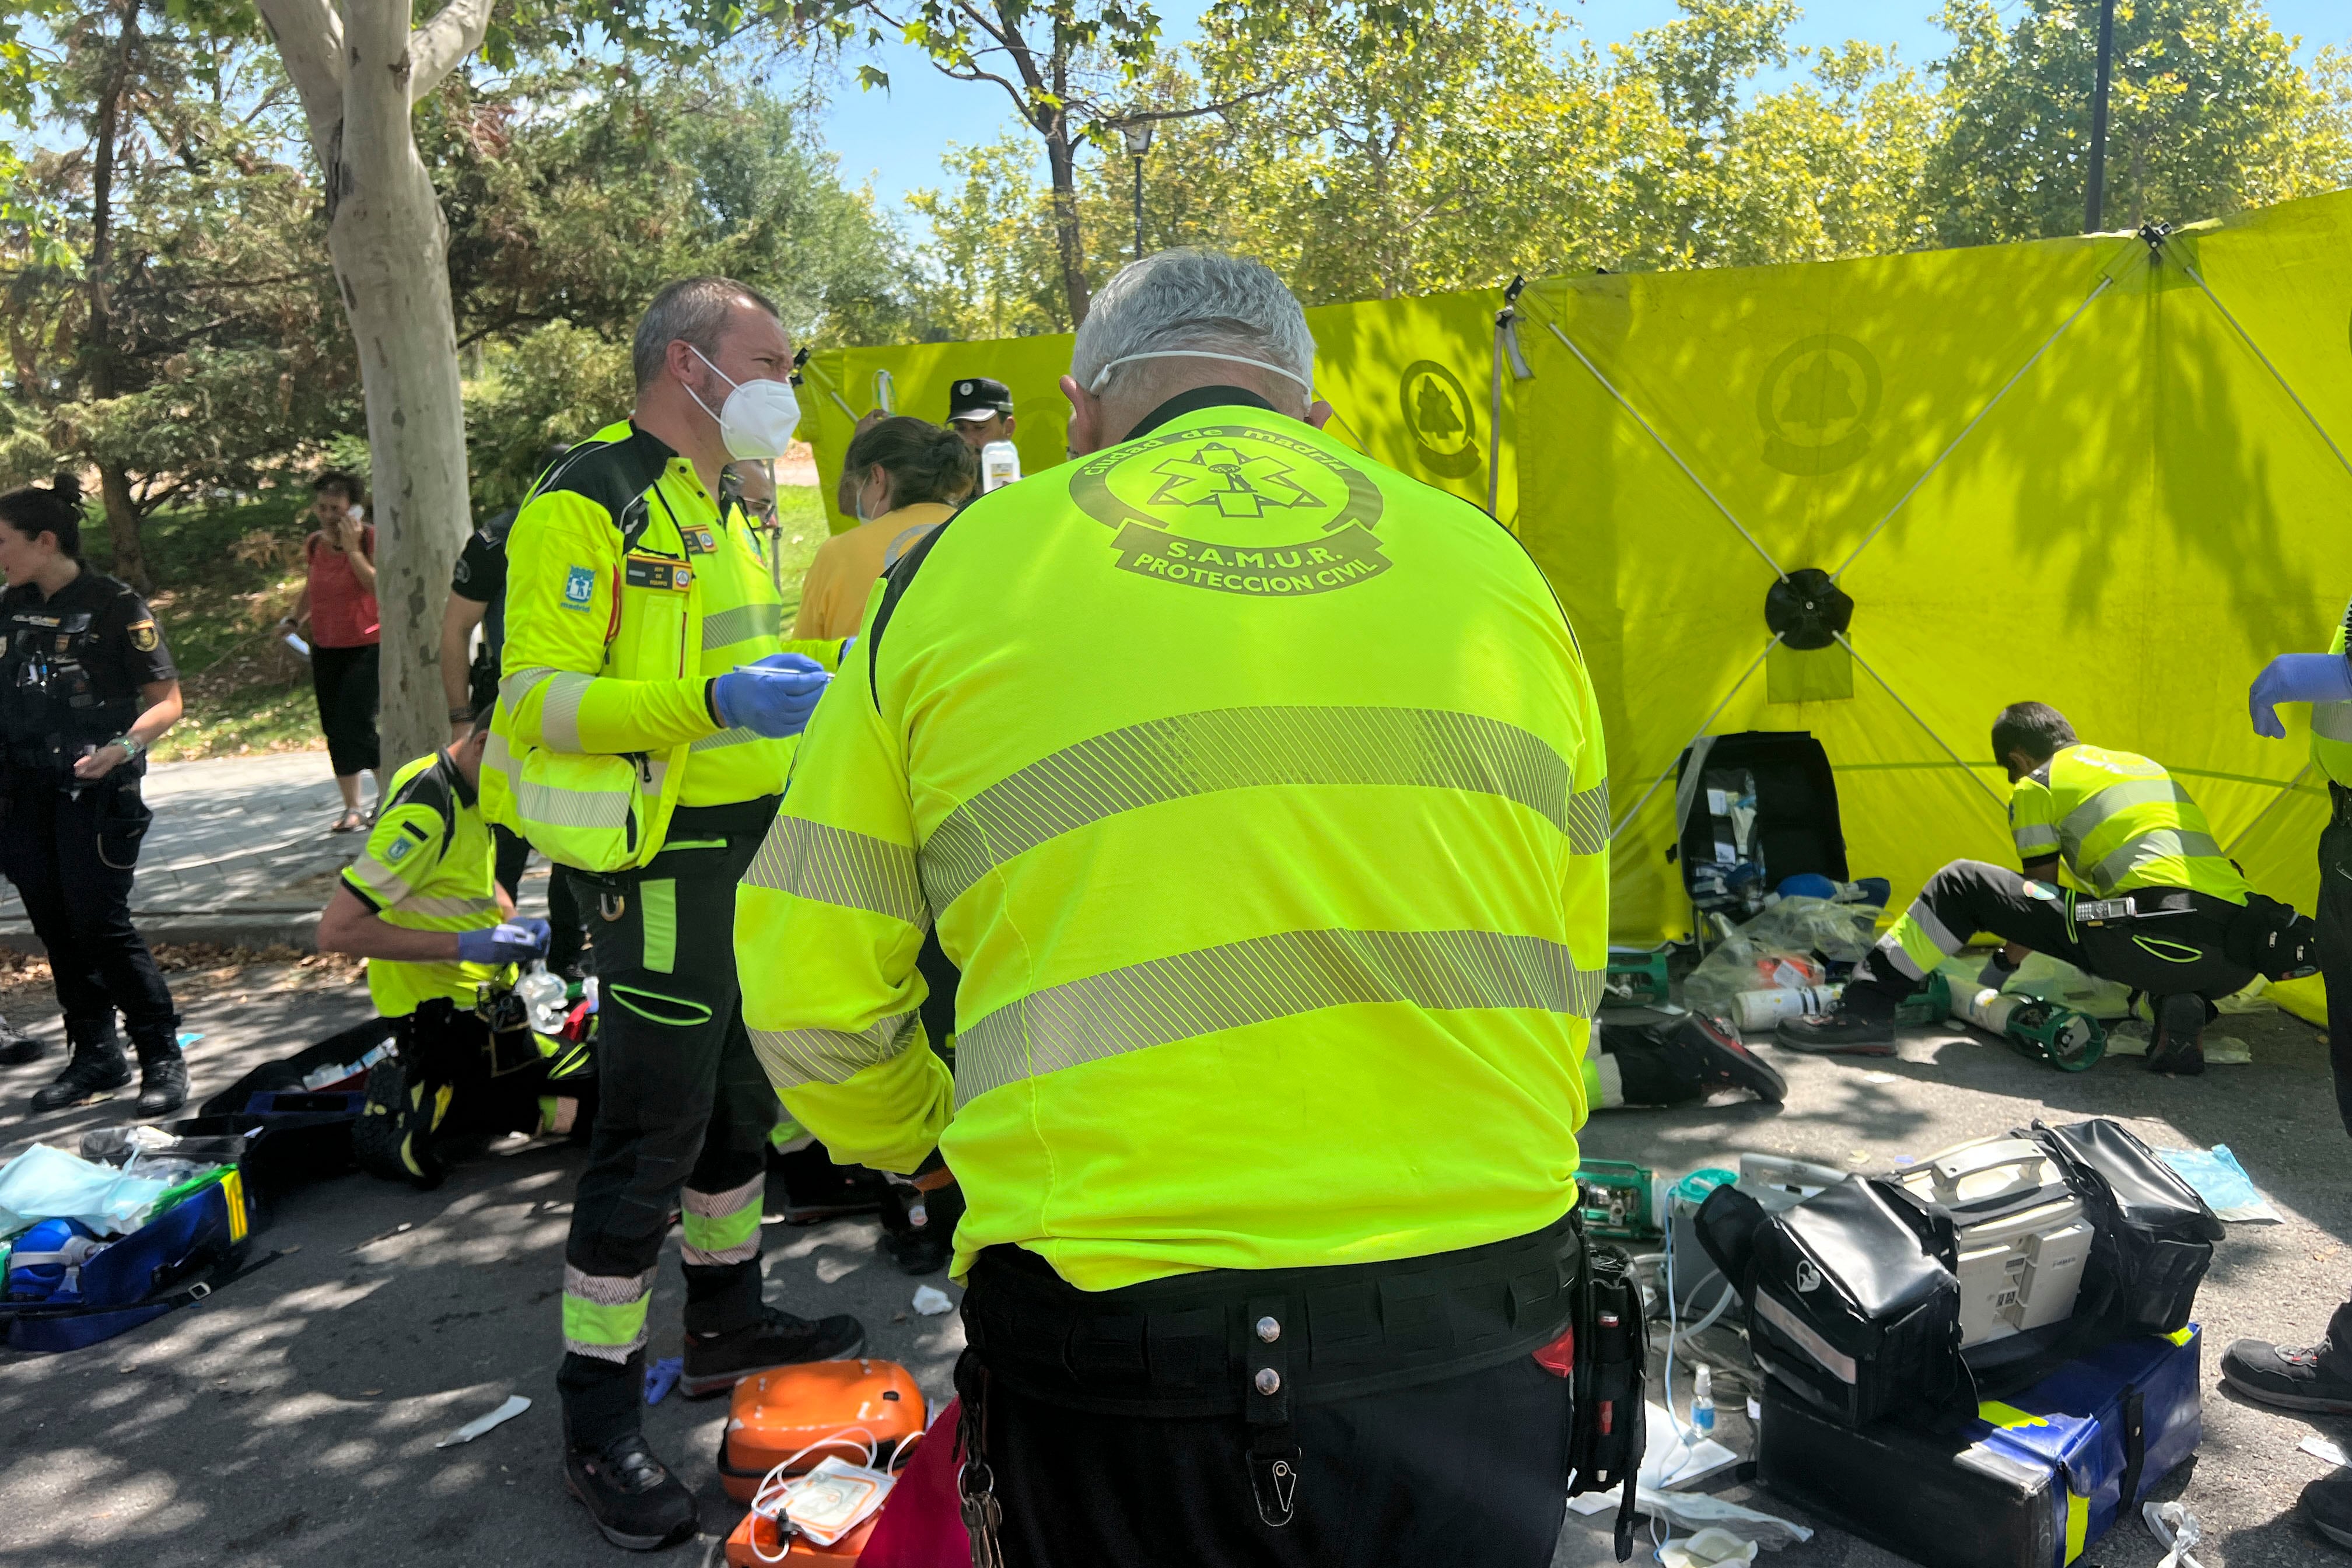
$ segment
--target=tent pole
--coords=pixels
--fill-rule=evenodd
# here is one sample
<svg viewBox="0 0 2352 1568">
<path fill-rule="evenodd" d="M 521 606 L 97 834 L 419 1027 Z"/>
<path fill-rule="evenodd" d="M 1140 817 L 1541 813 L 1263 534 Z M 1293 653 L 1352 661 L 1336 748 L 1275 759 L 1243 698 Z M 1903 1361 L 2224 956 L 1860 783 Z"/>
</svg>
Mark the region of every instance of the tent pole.
<svg viewBox="0 0 2352 1568">
<path fill-rule="evenodd" d="M 2311 773 L 2313 764 L 2307 760 L 2299 772 L 2284 784 L 2272 801 L 2254 816 L 2223 849 L 2224 857 L 2232 855 L 2271 813 L 2293 794 Z"/>
<path fill-rule="evenodd" d="M 2051 348 L 2116 280 L 2108 274 L 2097 285 L 2058 328 L 1979 411 L 1863 538 L 1831 576 L 1835 583 L 1929 479 Z"/>
<path fill-rule="evenodd" d="M 1776 632 L 1751 663 L 1681 748 L 1672 754 L 1677 759 L 1702 737 L 1765 660 L 1771 649 L 1781 642 L 1781 635 Z M 1612 842 L 1637 815 L 1658 790 L 1671 772 L 1670 768 L 1662 771 L 1610 831 Z"/>
<path fill-rule="evenodd" d="M 1488 477 L 1486 512 L 1499 521 L 1497 511 L 1499 490 L 1499 454 L 1502 415 L 1503 376 L 1506 356 L 1518 360 L 1514 342 L 1517 302 L 1525 282 L 1524 276 L 1516 276 L 1505 290 L 1503 306 L 1496 315 L 1491 376 L 1489 450 L 1487 458 Z M 1529 375 L 1523 363 L 1514 363 L 1513 369 L 1517 378 L 1527 379 Z"/>
<path fill-rule="evenodd" d="M 1889 683 L 1859 653 L 1843 633 L 1832 633 L 1836 639 L 1854 659 L 1954 762 L 1967 776 L 1987 794 L 2006 819 L 2008 805 L 1960 755 L 1945 742 Z"/>
<path fill-rule="evenodd" d="M 1786 579 L 1788 574 L 1771 554 L 1737 518 L 1706 484 L 1554 321 L 1547 321 L 1543 324 L 1578 359 L 1609 394 L 1636 420 L 1657 446 L 1675 463 L 1774 572 L 1775 577 Z"/>
<path fill-rule="evenodd" d="M 2183 268 L 2287 394 L 2348 473 L 2352 475 L 2352 463 L 2300 395 L 2210 287 L 2193 265 L 2184 258 L 2180 261 Z"/>
</svg>

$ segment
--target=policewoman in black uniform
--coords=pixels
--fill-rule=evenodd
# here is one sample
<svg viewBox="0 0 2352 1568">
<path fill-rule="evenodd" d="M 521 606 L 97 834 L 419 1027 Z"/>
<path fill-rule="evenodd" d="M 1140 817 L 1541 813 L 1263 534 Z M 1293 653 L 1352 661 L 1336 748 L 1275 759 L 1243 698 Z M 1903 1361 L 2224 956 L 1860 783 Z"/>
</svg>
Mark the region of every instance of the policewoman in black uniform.
<svg viewBox="0 0 2352 1568">
<path fill-rule="evenodd" d="M 179 720 L 184 707 L 175 667 L 149 608 L 127 584 L 85 567 L 80 558 L 81 504 L 75 481 L 62 475 L 48 488 L 26 487 L 0 495 L 0 736 L 5 736 L 5 787 L 0 787 L 0 869 L 13 884 L 48 956 L 70 1046 L 70 1059 L 57 1079 L 34 1096 L 33 1110 L 45 1112 L 128 1084 L 131 1076 L 115 1021 L 119 1010 L 142 1065 L 138 1113 L 155 1117 L 184 1103 L 188 1079 L 176 1038 L 177 1016 L 165 981 L 130 918 L 129 900 L 138 848 L 152 816 L 139 793 L 148 749 Z M 41 1047 L 29 1042 L 0 1060 L 30 1061 Z"/>
</svg>

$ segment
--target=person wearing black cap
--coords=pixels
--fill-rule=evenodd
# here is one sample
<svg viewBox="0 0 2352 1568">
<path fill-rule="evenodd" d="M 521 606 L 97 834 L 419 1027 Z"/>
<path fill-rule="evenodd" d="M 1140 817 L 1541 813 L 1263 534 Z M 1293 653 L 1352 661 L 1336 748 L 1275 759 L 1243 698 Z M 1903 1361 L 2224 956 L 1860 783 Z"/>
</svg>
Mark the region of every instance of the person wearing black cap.
<svg viewBox="0 0 2352 1568">
<path fill-rule="evenodd" d="M 987 377 L 968 377 L 951 383 L 947 422 L 976 453 L 993 441 L 1013 441 L 1016 426 L 1013 402 L 1009 388 L 1002 382 Z"/>
</svg>

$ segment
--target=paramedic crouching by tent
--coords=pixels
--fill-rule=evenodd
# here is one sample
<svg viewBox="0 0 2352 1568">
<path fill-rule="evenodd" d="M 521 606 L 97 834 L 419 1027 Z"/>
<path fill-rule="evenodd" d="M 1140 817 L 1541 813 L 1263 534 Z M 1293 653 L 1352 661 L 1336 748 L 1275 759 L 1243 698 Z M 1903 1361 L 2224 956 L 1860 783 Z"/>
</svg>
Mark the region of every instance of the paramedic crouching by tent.
<svg viewBox="0 0 2352 1568">
<path fill-rule="evenodd" d="M 1314 347 L 1297 300 L 1260 263 L 1180 249 L 1129 266 L 1096 297 L 1066 379 L 1076 463 L 979 499 L 892 567 L 833 693 L 818 707 L 777 821 L 739 892 L 736 931 L 747 1024 L 789 1111 L 842 1158 L 908 1172 L 940 1147 L 967 1195 L 954 1259 L 971 1348 L 957 1373 L 976 1455 L 964 1473 L 1010 1563 L 1548 1564 L 1564 1510 L 1570 1386 L 1535 1357 L 1562 1332 L 1583 1257 L 1571 1220 L 1584 1047 L 1605 962 L 1607 863 L 1601 725 L 1577 646 L 1545 581 L 1516 540 L 1471 506 L 1377 465 L 1319 430 L 1329 409 L 1310 400 Z M 961 973 L 953 1079 L 925 1041 L 918 952 L 931 924 Z"/>
<path fill-rule="evenodd" d="M 2044 703 L 2024 701 L 2004 709 L 1992 726 L 1992 745 L 2015 787 L 2009 812 L 2023 874 L 1979 862 L 1957 860 L 1936 874 L 1895 926 L 1858 965 L 1836 1014 L 1781 1022 L 1778 1043 L 1797 1049 L 1892 1054 L 1895 1009 L 1944 958 L 1958 952 L 1981 930 L 2007 938 L 2013 948 L 1994 963 L 2013 969 L 2019 947 L 2043 952 L 2150 995 L 2155 1021 L 2147 1068 L 2177 1075 L 2202 1072 L 2201 1033 L 2212 1012 L 2209 1001 L 2242 989 L 2258 972 L 2252 961 L 2233 955 L 2252 935 L 2247 916 L 2293 912 L 2257 896 L 2215 841 L 2200 807 L 2161 765 L 2143 756 L 2082 744 L 2063 715 Z M 2087 897 L 2058 885 L 2060 862 L 2078 883 L 2094 890 Z"/>
</svg>

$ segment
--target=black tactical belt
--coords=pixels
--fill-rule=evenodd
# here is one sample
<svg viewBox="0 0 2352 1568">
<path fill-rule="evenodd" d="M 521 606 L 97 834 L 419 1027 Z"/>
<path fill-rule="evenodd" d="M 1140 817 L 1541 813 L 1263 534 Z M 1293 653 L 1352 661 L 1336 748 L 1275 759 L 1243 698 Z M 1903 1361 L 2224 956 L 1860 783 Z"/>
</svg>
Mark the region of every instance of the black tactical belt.
<svg viewBox="0 0 2352 1568">
<path fill-rule="evenodd" d="M 2332 823 L 2341 826 L 2352 826 L 2352 790 L 2331 780 L 2328 785 L 2332 806 Z"/>
<path fill-rule="evenodd" d="M 1010 1246 L 990 1247 L 975 1261 L 962 1313 L 970 1342 L 991 1376 L 1021 1394 L 1079 1412 L 1175 1418 L 1246 1414 L 1254 1424 L 1286 1417 L 1289 1402 L 1318 1404 L 1401 1388 L 1499 1365 L 1557 1340 L 1570 1323 L 1582 1249 L 1572 1210 L 1543 1231 L 1480 1247 L 1408 1259 L 1272 1270 L 1214 1270 L 1171 1277 L 1106 1292 L 1083 1292 L 1061 1280 L 1041 1257 Z"/>
</svg>

